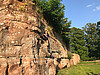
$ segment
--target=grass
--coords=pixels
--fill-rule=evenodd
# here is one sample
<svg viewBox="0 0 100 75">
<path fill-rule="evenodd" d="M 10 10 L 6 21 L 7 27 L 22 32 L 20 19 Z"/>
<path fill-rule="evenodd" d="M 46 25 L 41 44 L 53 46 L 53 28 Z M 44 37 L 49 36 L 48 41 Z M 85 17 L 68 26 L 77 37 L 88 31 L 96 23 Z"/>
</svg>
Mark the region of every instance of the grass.
<svg viewBox="0 0 100 75">
<path fill-rule="evenodd" d="M 95 64 L 93 65 L 98 64 L 100 64 L 100 62 L 90 62 L 80 61 L 82 62 L 78 63 L 78 65 L 81 64 L 79 65 L 84 64 Z"/>
<path fill-rule="evenodd" d="M 80 63 L 76 66 L 71 66 L 73 67 L 63 69 L 58 71 L 57 75 L 92 75 L 90 72 L 94 72 L 92 73 L 96 74 L 100 73 L 100 62 L 82 62 Z M 87 74 L 87 73 L 88 73 L 89 74 Z"/>
</svg>

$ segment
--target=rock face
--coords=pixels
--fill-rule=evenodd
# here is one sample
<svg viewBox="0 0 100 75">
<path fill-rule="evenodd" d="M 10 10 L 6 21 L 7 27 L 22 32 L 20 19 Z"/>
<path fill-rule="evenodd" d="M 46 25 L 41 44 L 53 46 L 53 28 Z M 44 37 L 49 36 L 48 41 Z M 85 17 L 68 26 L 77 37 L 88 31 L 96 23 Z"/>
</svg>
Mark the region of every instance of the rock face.
<svg viewBox="0 0 100 75">
<path fill-rule="evenodd" d="M 73 54 L 72 58 L 73 62 L 72 60 L 73 64 L 73 65 L 77 65 L 78 62 L 79 64 L 80 60 L 80 56 L 77 54 Z"/>
<path fill-rule="evenodd" d="M 50 33 L 46 30 L 48 27 L 48 26 L 45 20 L 41 18 L 39 14 L 35 11 L 36 8 L 35 3 L 34 3 L 30 0 L 0 0 L 0 75 L 55 75 L 56 73 L 56 68 L 59 63 L 61 63 L 57 60 L 63 58 L 67 58 L 67 51 L 62 45 L 59 40 L 56 39 L 55 36 L 50 35 Z M 46 32 L 48 32 L 50 37 L 48 37 Z M 61 59 L 63 60 L 65 59 Z"/>
<path fill-rule="evenodd" d="M 78 65 L 76 64 L 80 62 L 80 56 L 77 54 L 72 54 L 72 58 L 70 60 L 68 59 L 61 59 L 59 65 L 58 65 L 60 69 L 64 68 L 68 67 L 66 68 L 73 66 L 74 65 Z"/>
<path fill-rule="evenodd" d="M 59 66 L 60 69 L 67 67 L 70 67 L 70 64 L 69 59 L 61 59 Z"/>
</svg>

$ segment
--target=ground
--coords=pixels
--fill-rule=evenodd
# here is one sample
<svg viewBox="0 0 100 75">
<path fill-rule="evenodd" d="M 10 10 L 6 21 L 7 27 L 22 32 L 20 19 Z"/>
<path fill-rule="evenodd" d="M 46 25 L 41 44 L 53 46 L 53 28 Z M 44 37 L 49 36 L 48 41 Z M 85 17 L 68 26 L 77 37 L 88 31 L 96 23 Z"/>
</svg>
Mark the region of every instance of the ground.
<svg viewBox="0 0 100 75">
<path fill-rule="evenodd" d="M 66 68 L 58 71 L 57 75 L 91 75 L 98 74 L 99 75 L 100 71 L 100 62 L 83 62 L 83 61 L 78 64 L 78 65 L 70 67 L 71 68 Z"/>
</svg>

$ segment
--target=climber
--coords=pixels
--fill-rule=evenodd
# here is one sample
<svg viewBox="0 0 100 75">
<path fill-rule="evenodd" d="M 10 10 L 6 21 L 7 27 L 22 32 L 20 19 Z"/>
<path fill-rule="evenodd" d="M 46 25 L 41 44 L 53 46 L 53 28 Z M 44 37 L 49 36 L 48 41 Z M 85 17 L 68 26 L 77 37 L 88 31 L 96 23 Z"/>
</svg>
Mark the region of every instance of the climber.
<svg viewBox="0 0 100 75">
<path fill-rule="evenodd" d="M 48 40 L 49 35 L 47 30 L 46 29 L 43 35 L 43 38 L 45 41 Z"/>
<path fill-rule="evenodd" d="M 47 33 L 47 37 L 49 37 L 48 31 Z"/>
<path fill-rule="evenodd" d="M 24 0 L 17 0 L 21 2 Z"/>
<path fill-rule="evenodd" d="M 31 1 L 36 4 L 36 0 Z"/>
</svg>

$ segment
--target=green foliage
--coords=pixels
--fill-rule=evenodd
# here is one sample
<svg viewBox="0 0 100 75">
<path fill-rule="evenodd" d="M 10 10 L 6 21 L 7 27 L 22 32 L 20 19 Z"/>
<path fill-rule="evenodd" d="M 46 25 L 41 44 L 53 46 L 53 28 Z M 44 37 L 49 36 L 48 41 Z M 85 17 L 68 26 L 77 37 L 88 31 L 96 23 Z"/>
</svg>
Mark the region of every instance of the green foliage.
<svg viewBox="0 0 100 75">
<path fill-rule="evenodd" d="M 84 61 L 93 61 L 97 59 L 94 57 L 89 58 L 91 57 L 82 57 L 80 58 Z"/>
<path fill-rule="evenodd" d="M 69 35 L 70 41 L 70 46 L 71 52 L 78 54 L 79 54 L 82 60 L 87 57 L 88 57 L 88 50 L 86 46 L 85 48 L 85 43 L 86 45 L 84 38 L 84 36 L 85 38 L 84 33 L 81 29 L 73 27 L 72 29 L 71 27 L 70 33 L 70 37 Z"/>
<path fill-rule="evenodd" d="M 97 50 L 98 44 L 97 45 L 98 41 L 98 37 L 99 39 L 97 32 L 98 34 L 97 27 L 96 23 L 91 24 L 93 23 L 87 23 L 87 26 L 86 24 L 84 28 L 83 26 L 83 29 L 85 33 L 85 34 L 86 47 L 88 47 L 89 57 L 92 58 L 96 58 L 97 56 L 98 48 Z"/>
<path fill-rule="evenodd" d="M 89 61 L 92 60 L 100 59 L 100 29 L 99 25 L 100 27 L 100 23 L 99 21 L 97 26 L 96 23 L 91 24 L 93 23 L 88 23 L 87 26 L 86 24 L 84 28 L 83 26 L 83 30 L 82 30 L 78 28 L 74 28 L 76 27 L 71 28 L 69 36 L 70 42 L 70 49 L 72 52 L 80 55 L 81 59 L 86 61 L 89 60 Z"/>
<path fill-rule="evenodd" d="M 100 21 L 98 22 L 97 23 L 97 28 L 98 34 L 97 32 L 98 36 L 98 40 L 97 45 L 98 45 L 97 50 L 97 56 L 99 60 L 100 58 Z"/>
<path fill-rule="evenodd" d="M 65 18 L 64 20 L 63 18 L 62 25 L 62 29 L 61 33 L 63 38 L 63 40 L 65 43 L 68 50 L 69 52 L 70 50 L 70 37 L 69 39 L 70 31 L 71 21 L 68 22 L 67 19 L 69 18 Z"/>
<path fill-rule="evenodd" d="M 49 24 L 53 26 L 56 32 L 61 33 L 62 26 L 61 23 L 64 16 L 64 4 L 63 6 L 60 2 L 60 0 L 37 0 L 37 6 L 44 12 L 42 13 L 44 17 L 48 22 Z"/>
<path fill-rule="evenodd" d="M 40 10 L 44 11 L 42 13 L 44 17 L 47 21 L 49 24 L 50 25 L 53 27 L 54 32 L 58 33 L 61 37 L 62 35 L 63 40 L 65 43 L 68 49 L 69 45 L 69 38 L 68 38 L 70 27 L 69 29 L 71 22 L 71 20 L 69 23 L 67 19 L 69 18 L 64 18 L 64 7 L 65 7 L 62 3 L 61 5 L 61 0 L 36 0 L 37 4 L 37 5 L 40 9 Z M 39 10 L 38 11 L 39 13 Z"/>
</svg>

